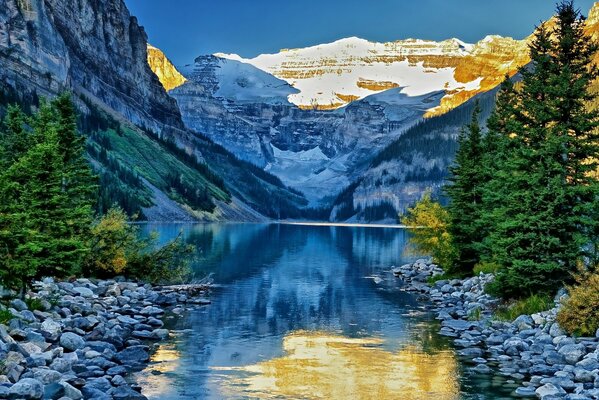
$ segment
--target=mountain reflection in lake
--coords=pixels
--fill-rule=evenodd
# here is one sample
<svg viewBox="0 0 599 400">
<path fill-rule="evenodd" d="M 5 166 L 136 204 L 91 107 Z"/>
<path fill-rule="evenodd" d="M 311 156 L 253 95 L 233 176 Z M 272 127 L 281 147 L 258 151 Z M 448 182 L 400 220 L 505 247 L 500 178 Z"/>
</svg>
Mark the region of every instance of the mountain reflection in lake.
<svg viewBox="0 0 599 400">
<path fill-rule="evenodd" d="M 401 282 L 389 273 L 390 267 L 411 260 L 404 254 L 408 235 L 403 229 L 387 228 L 237 224 L 160 225 L 150 224 L 143 227 L 146 232 L 157 230 L 165 241 L 177 236 L 181 230 L 186 241 L 201 249 L 201 257 L 193 268 L 199 277 L 212 273 L 219 286 L 212 293 L 213 304 L 166 321 L 168 328 L 180 330 L 171 340 L 159 346 L 149 367 L 137 376 L 146 396 L 155 399 L 458 399 L 466 386 L 460 378 L 460 368 L 453 351 L 445 340 L 436 335 L 438 326 L 413 295 L 400 291 Z"/>
</svg>

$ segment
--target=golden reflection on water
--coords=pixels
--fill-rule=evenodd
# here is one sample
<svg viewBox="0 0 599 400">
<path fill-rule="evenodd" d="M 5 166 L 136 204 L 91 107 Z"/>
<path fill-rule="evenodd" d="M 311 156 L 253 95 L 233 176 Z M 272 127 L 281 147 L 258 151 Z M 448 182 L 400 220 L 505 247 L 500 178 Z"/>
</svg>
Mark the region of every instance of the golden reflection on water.
<svg viewBox="0 0 599 400">
<path fill-rule="evenodd" d="M 244 397 L 263 399 L 269 398 L 351 400 L 388 399 L 429 399 L 442 400 L 459 398 L 458 363 L 450 350 L 428 355 L 415 347 L 408 347 L 392 352 L 382 348 L 383 340 L 375 338 L 349 338 L 324 332 L 298 331 L 285 336 L 283 344 L 286 355 L 245 367 L 225 368 L 212 368 L 220 371 L 237 372 L 237 376 L 224 381 L 220 389 L 223 398 L 237 399 Z"/>
<path fill-rule="evenodd" d="M 164 373 L 176 371 L 180 363 L 180 352 L 175 349 L 174 345 L 160 345 L 152 355 L 150 369 L 158 373 L 152 373 L 146 370 L 143 375 L 138 376 L 137 381 L 143 388 L 143 394 L 148 397 L 153 398 L 159 398 L 165 393 L 169 392 L 172 388 L 173 381 Z"/>
</svg>

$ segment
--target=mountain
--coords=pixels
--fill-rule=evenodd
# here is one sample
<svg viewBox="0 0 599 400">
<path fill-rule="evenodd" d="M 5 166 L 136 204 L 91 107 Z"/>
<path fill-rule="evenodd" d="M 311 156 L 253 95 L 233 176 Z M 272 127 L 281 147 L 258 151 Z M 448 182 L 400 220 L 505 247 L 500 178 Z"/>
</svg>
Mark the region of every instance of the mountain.
<svg viewBox="0 0 599 400">
<path fill-rule="evenodd" d="M 185 77 L 181 74 L 179 72 L 172 63 L 160 49 L 148 44 L 147 49 L 147 58 L 149 66 L 156 75 L 165 89 L 168 91 L 173 89 L 181 85 L 186 82 Z"/>
<path fill-rule="evenodd" d="M 393 88 L 402 87 L 402 93 L 411 96 L 419 96 L 438 91 L 446 91 L 440 104 L 430 108 L 428 115 L 441 114 L 459 105 L 479 93 L 487 91 L 498 85 L 507 74 L 513 75 L 517 69 L 528 62 L 527 41 L 497 36 L 488 36 L 474 44 L 467 44 L 455 38 L 439 42 L 416 39 L 409 39 L 383 43 L 373 42 L 354 37 L 316 46 L 297 49 L 285 49 L 276 54 L 263 54 L 251 59 L 246 59 L 234 54 L 215 54 L 219 57 L 248 63 L 281 79 L 298 89 L 299 93 L 290 96 L 289 100 L 301 108 L 335 109 L 371 95 Z"/>
<path fill-rule="evenodd" d="M 179 69 L 188 81 L 168 93 L 177 100 L 185 124 L 193 130 L 201 132 L 239 157 L 249 161 L 280 178 L 285 184 L 305 194 L 312 206 L 320 206 L 330 202 L 338 189 L 347 185 L 359 174 L 377 152 L 398 137 L 402 131 L 418 121 L 430 107 L 438 105 L 443 93 L 435 92 L 420 96 L 407 96 L 398 88 L 368 97 L 337 110 L 328 111 L 312 109 L 301 109 L 288 100 L 299 91 L 287 83 L 249 64 L 214 56 L 199 56 L 193 64 Z"/>
<path fill-rule="evenodd" d="M 81 113 L 79 126 L 88 138 L 87 146 L 90 160 L 101 179 L 100 208 L 106 208 L 116 202 L 131 213 L 139 213 L 149 220 L 264 220 L 268 217 L 297 217 L 307 202 L 301 195 L 287 188 L 275 177 L 258 168 L 239 159 L 204 136 L 187 128 L 183 123 L 177 101 L 170 97 L 148 63 L 149 59 L 158 61 L 160 55 L 147 47 L 147 35 L 121 0 L 4 0 L 0 9 L 0 116 L 8 103 L 18 102 L 27 110 L 36 109 L 42 95 L 51 97 L 65 90 L 70 90 Z M 180 78 L 164 57 L 152 67 L 162 70 L 163 84 Z"/>
</svg>

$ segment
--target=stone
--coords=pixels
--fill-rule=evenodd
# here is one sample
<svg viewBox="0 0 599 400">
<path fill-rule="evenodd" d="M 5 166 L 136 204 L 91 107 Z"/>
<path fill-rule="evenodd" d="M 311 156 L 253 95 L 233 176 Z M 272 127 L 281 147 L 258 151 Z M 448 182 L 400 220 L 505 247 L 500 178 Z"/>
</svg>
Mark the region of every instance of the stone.
<svg viewBox="0 0 599 400">
<path fill-rule="evenodd" d="M 556 337 L 564 335 L 565 333 L 556 321 L 551 326 L 549 332 L 549 333 L 552 337 Z"/>
<path fill-rule="evenodd" d="M 20 311 L 28 310 L 28 306 L 27 305 L 23 300 L 19 299 L 13 299 L 10 303 L 10 307 L 14 308 L 15 310 Z"/>
<path fill-rule="evenodd" d="M 72 362 L 64 358 L 57 358 L 52 361 L 52 362 L 49 367 L 52 369 L 61 373 L 65 373 L 71 370 Z"/>
<path fill-rule="evenodd" d="M 122 385 L 111 389 L 109 392 L 113 399 L 118 400 L 145 400 L 146 397 L 132 389 L 132 388 L 126 385 Z"/>
<path fill-rule="evenodd" d="M 39 381 L 35 379 L 29 378 L 24 378 L 12 386 L 9 391 L 9 399 L 41 399 L 44 394 L 44 388 L 43 384 Z"/>
<path fill-rule="evenodd" d="M 580 344 L 569 344 L 559 348 L 558 352 L 563 355 L 567 363 L 573 365 L 577 363 L 586 353 L 586 349 L 584 345 Z"/>
<path fill-rule="evenodd" d="M 57 400 L 65 396 L 65 391 L 64 387 L 60 384 L 55 382 L 48 385 L 45 385 L 43 398 L 46 399 Z"/>
<path fill-rule="evenodd" d="M 70 399 L 77 400 L 79 400 L 83 398 L 81 391 L 77 389 L 70 384 L 64 381 L 59 383 L 64 387 L 64 396 Z"/>
<path fill-rule="evenodd" d="M 535 325 L 534 321 L 531 316 L 527 315 L 521 315 L 515 319 L 513 323 L 519 331 L 530 329 Z"/>
<path fill-rule="evenodd" d="M 66 332 L 61 335 L 60 340 L 60 345 L 68 350 L 73 351 L 83 348 L 85 346 L 85 342 L 83 338 L 75 333 L 70 332 Z"/>
<path fill-rule="evenodd" d="M 149 354 L 147 350 L 147 346 L 137 345 L 139 346 L 132 346 L 121 351 L 117 353 L 115 357 L 121 364 L 130 365 L 134 365 L 142 363 L 149 361 Z"/>
<path fill-rule="evenodd" d="M 535 388 L 533 387 L 518 387 L 514 392 L 517 397 L 526 398 L 532 398 L 536 397 Z"/>
<path fill-rule="evenodd" d="M 34 378 L 46 385 L 56 382 L 60 381 L 63 375 L 57 371 L 49 369 L 39 369 L 34 372 Z"/>
<path fill-rule="evenodd" d="M 452 319 L 450 320 L 445 320 L 441 323 L 443 327 L 447 327 L 454 330 L 455 331 L 464 331 L 468 330 L 473 327 L 477 325 L 471 321 Z"/>
<path fill-rule="evenodd" d="M 119 322 L 130 325 L 134 325 L 138 323 L 139 323 L 139 321 L 133 318 L 125 316 L 118 316 L 117 319 Z"/>
<path fill-rule="evenodd" d="M 61 333 L 62 329 L 61 325 L 57 322 L 50 318 L 47 318 L 41 325 L 41 330 L 44 332 L 48 333 L 51 337 L 56 337 Z"/>
<path fill-rule="evenodd" d="M 555 386 L 554 384 L 548 383 L 536 389 L 535 393 L 536 393 L 539 398 L 543 399 L 550 396 L 562 396 L 566 394 L 566 391 L 560 387 Z"/>
<path fill-rule="evenodd" d="M 92 290 L 88 288 L 84 287 L 75 287 L 74 286 L 73 291 L 77 293 L 82 297 L 86 298 L 90 298 L 94 296 L 94 294 Z"/>
</svg>

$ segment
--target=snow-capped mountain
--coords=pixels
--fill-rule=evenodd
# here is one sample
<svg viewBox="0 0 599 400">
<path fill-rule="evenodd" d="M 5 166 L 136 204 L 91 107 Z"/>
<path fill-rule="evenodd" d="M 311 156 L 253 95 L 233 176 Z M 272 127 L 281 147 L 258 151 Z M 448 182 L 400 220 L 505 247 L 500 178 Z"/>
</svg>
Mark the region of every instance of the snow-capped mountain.
<svg viewBox="0 0 599 400">
<path fill-rule="evenodd" d="M 411 96 L 418 96 L 437 91 L 445 90 L 445 95 L 440 105 L 430 108 L 429 114 L 440 114 L 459 105 L 475 95 L 493 88 L 508 74 L 513 75 L 519 67 L 528 62 L 527 41 L 497 36 L 488 36 L 475 44 L 467 44 L 455 38 L 439 42 L 415 39 L 409 39 L 383 43 L 372 42 L 354 37 L 316 46 L 297 49 L 286 49 L 274 54 L 263 54 L 251 59 L 245 59 L 235 54 L 216 53 L 215 56 L 250 64 L 287 82 L 300 92 L 289 96 L 289 101 L 301 108 L 335 109 L 354 101 L 393 88 L 402 87 L 401 93 Z"/>
<path fill-rule="evenodd" d="M 170 92 L 179 105 L 185 125 L 204 134 L 242 158 L 250 161 L 279 177 L 284 183 L 303 192 L 314 205 L 320 204 L 324 198 L 333 196 L 363 170 L 376 152 L 398 137 L 401 132 L 418 121 L 430 107 L 438 105 L 444 92 L 433 92 L 418 96 L 409 96 L 397 88 L 362 99 L 340 109 L 329 111 L 299 108 L 288 100 L 299 92 L 287 83 L 249 64 L 213 56 L 201 56 L 196 59 L 194 64 L 179 68 L 188 81 Z"/>
</svg>

